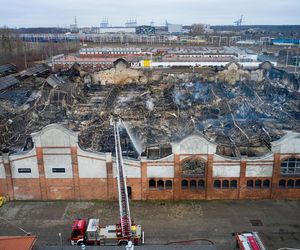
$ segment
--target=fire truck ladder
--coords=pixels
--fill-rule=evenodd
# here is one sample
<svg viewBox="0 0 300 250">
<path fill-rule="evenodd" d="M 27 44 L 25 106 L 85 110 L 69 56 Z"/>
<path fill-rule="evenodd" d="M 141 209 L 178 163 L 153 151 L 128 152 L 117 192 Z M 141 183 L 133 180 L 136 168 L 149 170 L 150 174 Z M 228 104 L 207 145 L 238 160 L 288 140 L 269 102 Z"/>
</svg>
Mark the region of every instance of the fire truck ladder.
<svg viewBox="0 0 300 250">
<path fill-rule="evenodd" d="M 122 237 L 131 237 L 131 221 L 129 203 L 127 191 L 126 178 L 124 170 L 124 166 L 123 162 L 121 146 L 120 141 L 119 128 L 120 120 L 116 118 L 114 118 L 114 129 L 115 145 L 116 157 L 117 173 L 118 187 L 119 203 L 120 215 L 121 223 Z"/>
</svg>

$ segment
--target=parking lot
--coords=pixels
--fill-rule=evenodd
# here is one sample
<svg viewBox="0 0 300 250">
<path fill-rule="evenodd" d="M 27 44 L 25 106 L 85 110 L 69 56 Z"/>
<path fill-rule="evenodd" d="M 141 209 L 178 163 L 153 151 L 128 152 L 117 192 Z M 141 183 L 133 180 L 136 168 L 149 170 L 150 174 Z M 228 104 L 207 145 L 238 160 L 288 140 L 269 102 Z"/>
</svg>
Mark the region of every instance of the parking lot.
<svg viewBox="0 0 300 250">
<path fill-rule="evenodd" d="M 284 247 L 300 247 L 300 201 L 288 201 L 250 200 L 248 201 L 179 201 L 174 202 L 164 201 L 139 201 L 131 202 L 131 215 L 135 222 L 142 225 L 145 232 L 145 244 L 164 244 L 175 241 L 183 241 L 197 239 L 204 239 L 194 242 L 198 244 L 207 244 L 206 238 L 212 242 L 221 250 L 234 249 L 236 243 L 231 233 L 245 231 L 258 231 L 268 249 L 278 249 Z M 73 218 L 100 218 L 101 224 L 111 224 L 118 223 L 119 211 L 117 202 L 92 201 L 88 202 L 70 202 L 66 201 L 40 202 L 20 201 L 16 202 L 9 202 L 0 208 L 0 235 L 21 235 L 25 234 L 18 227 L 38 236 L 37 245 L 59 245 L 58 233 L 62 233 L 63 245 L 69 245 L 68 238 L 70 234 Z"/>
</svg>

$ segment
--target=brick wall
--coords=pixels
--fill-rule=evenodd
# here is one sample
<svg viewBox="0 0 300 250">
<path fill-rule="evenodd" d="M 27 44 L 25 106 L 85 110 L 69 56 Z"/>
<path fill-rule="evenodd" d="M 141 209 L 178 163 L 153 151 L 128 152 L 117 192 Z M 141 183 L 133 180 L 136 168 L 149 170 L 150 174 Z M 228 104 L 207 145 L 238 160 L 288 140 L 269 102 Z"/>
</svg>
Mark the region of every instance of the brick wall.
<svg viewBox="0 0 300 250">
<path fill-rule="evenodd" d="M 228 158 L 214 154 L 214 147 L 201 138 L 197 142 L 197 137 L 193 136 L 191 140 L 185 139 L 183 147 L 180 143 L 174 146 L 174 154 L 168 157 L 154 161 L 147 160 L 145 156 L 139 161 L 124 160 L 124 164 L 127 169 L 127 186 L 131 188 L 131 200 L 201 200 L 224 199 L 300 199 L 300 175 L 282 175 L 281 166 L 283 160 L 290 158 L 300 159 L 300 150 L 295 146 L 291 147 L 287 137 L 274 144 L 274 152 L 262 157 L 254 158 Z M 117 180 L 114 176 L 115 163 L 110 153 L 103 153 L 87 152 L 79 148 L 76 135 L 57 125 L 51 125 L 33 136 L 36 148 L 29 152 L 24 152 L 11 156 L 4 154 L 0 160 L 0 195 L 4 195 L 13 200 L 86 200 L 92 199 L 107 200 L 118 200 Z M 205 169 L 204 173 L 194 176 L 187 176 L 183 174 L 183 163 L 189 159 L 199 159 L 204 163 Z M 66 166 L 66 172 L 58 173 L 51 173 L 56 163 L 61 168 Z M 292 140 L 294 144 L 300 138 L 299 134 L 293 134 Z M 31 169 L 28 174 L 20 173 L 19 168 Z M 60 139 L 46 138 L 52 135 L 51 128 Z M 63 162 L 55 161 L 56 155 L 69 161 Z M 191 146 L 200 144 L 190 150 L 192 154 L 188 154 Z M 234 168 L 230 169 L 231 164 Z"/>
</svg>

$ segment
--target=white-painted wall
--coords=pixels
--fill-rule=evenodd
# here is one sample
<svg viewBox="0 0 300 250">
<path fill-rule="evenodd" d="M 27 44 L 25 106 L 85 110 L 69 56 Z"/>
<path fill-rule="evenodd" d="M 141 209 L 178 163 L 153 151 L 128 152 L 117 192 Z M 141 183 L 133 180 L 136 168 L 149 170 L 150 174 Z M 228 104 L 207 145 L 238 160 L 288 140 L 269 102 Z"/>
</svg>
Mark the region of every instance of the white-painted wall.
<svg viewBox="0 0 300 250">
<path fill-rule="evenodd" d="M 11 167 L 12 174 L 12 178 L 39 178 L 38 163 L 37 164 L 36 152 L 35 148 L 28 152 L 12 155 L 9 156 Z M 29 168 L 31 169 L 31 173 L 18 173 L 18 168 Z"/>
<path fill-rule="evenodd" d="M 190 136 L 178 143 L 173 143 L 172 146 L 172 150 L 174 154 L 214 154 L 216 151 L 216 146 L 215 144 L 208 141 L 204 138 L 198 135 L 193 135 L 195 136 Z"/>
<path fill-rule="evenodd" d="M 123 159 L 124 167 L 124 169 L 126 177 L 131 178 L 141 178 L 141 171 L 140 162 L 138 161 L 129 160 L 127 159 Z M 117 176 L 117 168 L 115 160 L 113 163 L 113 177 L 116 178 Z"/>
<path fill-rule="evenodd" d="M 105 154 L 101 153 L 97 153 L 85 151 L 81 149 L 78 147 L 77 153 L 78 157 L 78 163 L 79 177 L 82 178 L 107 178 L 106 159 Z"/>
<path fill-rule="evenodd" d="M 219 177 L 240 177 L 240 165 L 215 165 L 214 163 L 213 168 L 213 176 L 214 178 Z"/>
<path fill-rule="evenodd" d="M 106 178 L 107 176 L 106 163 L 105 161 L 93 158 L 94 159 L 83 157 L 78 156 L 78 161 L 79 177 L 82 178 Z"/>
<path fill-rule="evenodd" d="M 273 165 L 247 165 L 246 170 L 246 177 L 272 177 L 273 171 Z"/>
<path fill-rule="evenodd" d="M 0 179 L 5 179 L 6 178 L 4 166 L 2 159 L 0 157 Z"/>
<path fill-rule="evenodd" d="M 44 155 L 43 158 L 44 159 L 45 175 L 46 178 L 72 178 L 73 176 L 72 168 L 71 155 Z M 52 168 L 65 168 L 65 173 L 52 173 Z"/>
<path fill-rule="evenodd" d="M 58 124 L 50 124 L 45 127 L 40 131 L 36 133 L 31 134 L 34 143 L 36 147 L 66 147 L 77 146 L 78 138 L 78 133 L 74 132 L 71 131 Z"/>
<path fill-rule="evenodd" d="M 147 177 L 150 178 L 174 178 L 174 166 L 147 166 Z"/>
<path fill-rule="evenodd" d="M 300 151 L 300 138 L 295 138 L 291 139 L 287 141 L 282 144 L 281 143 L 280 152 L 283 153 L 299 153 Z"/>
</svg>

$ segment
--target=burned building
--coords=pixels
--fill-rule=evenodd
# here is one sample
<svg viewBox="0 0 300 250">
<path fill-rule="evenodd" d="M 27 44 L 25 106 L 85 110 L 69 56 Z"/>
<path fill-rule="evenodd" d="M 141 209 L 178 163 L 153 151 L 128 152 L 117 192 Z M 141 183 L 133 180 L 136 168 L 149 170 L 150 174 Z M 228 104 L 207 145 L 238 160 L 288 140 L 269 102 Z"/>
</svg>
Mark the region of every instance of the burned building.
<svg viewBox="0 0 300 250">
<path fill-rule="evenodd" d="M 183 200 L 240 199 L 298 199 L 300 195 L 300 134 L 291 132 L 271 144 L 271 152 L 259 157 L 226 157 L 216 153 L 217 144 L 209 141 L 200 134 L 191 135 L 180 141 L 172 143 L 172 152 L 169 156 L 152 161 L 143 155 L 139 160 L 129 159 L 124 159 L 124 164 L 130 198 L 134 200 L 160 199 L 167 200 Z M 41 131 L 31 134 L 34 146 L 30 151 L 10 155 L 5 152 L 0 158 L 0 192 L 12 200 L 86 200 L 93 199 L 116 200 L 118 196 L 116 186 L 116 160 L 111 153 L 93 152 L 81 149 L 78 144 L 78 133 L 65 129 L 62 125 L 52 124 L 44 127 Z"/>
<path fill-rule="evenodd" d="M 93 81 L 95 75 L 84 71 L 78 65 L 65 72 L 50 77 L 48 71 L 43 74 L 22 74 L 16 76 L 20 83 L 0 91 L 0 128 L 1 134 L 0 143 L 3 156 L 0 161 L 1 171 L 1 191 L 16 199 L 73 199 L 77 196 L 81 199 L 115 199 L 114 152 L 113 130 L 109 122 L 112 112 L 118 115 L 124 120 L 124 127 L 121 131 L 121 141 L 127 169 L 133 199 L 213 199 L 228 198 L 233 199 L 256 198 L 299 198 L 297 167 L 292 175 L 285 175 L 281 166 L 291 164 L 298 167 L 299 150 L 297 146 L 299 135 L 300 106 L 299 79 L 264 63 L 260 68 L 247 71 L 233 65 L 225 69 L 205 68 L 194 71 L 190 69 L 178 69 L 150 71 L 137 71 L 135 80 L 119 82 L 121 83 Z M 218 75 L 223 72 L 226 76 L 226 69 L 230 74 L 238 71 L 239 77 L 229 77 L 230 83 Z M 121 60 L 119 69 L 112 69 L 111 73 L 130 71 Z M 36 193 L 32 193 L 32 186 L 36 187 Z M 10 171 L 15 173 L 10 180 Z M 282 75 L 275 75 L 271 72 L 278 72 Z M 287 145 L 296 145 L 291 148 Z"/>
</svg>

